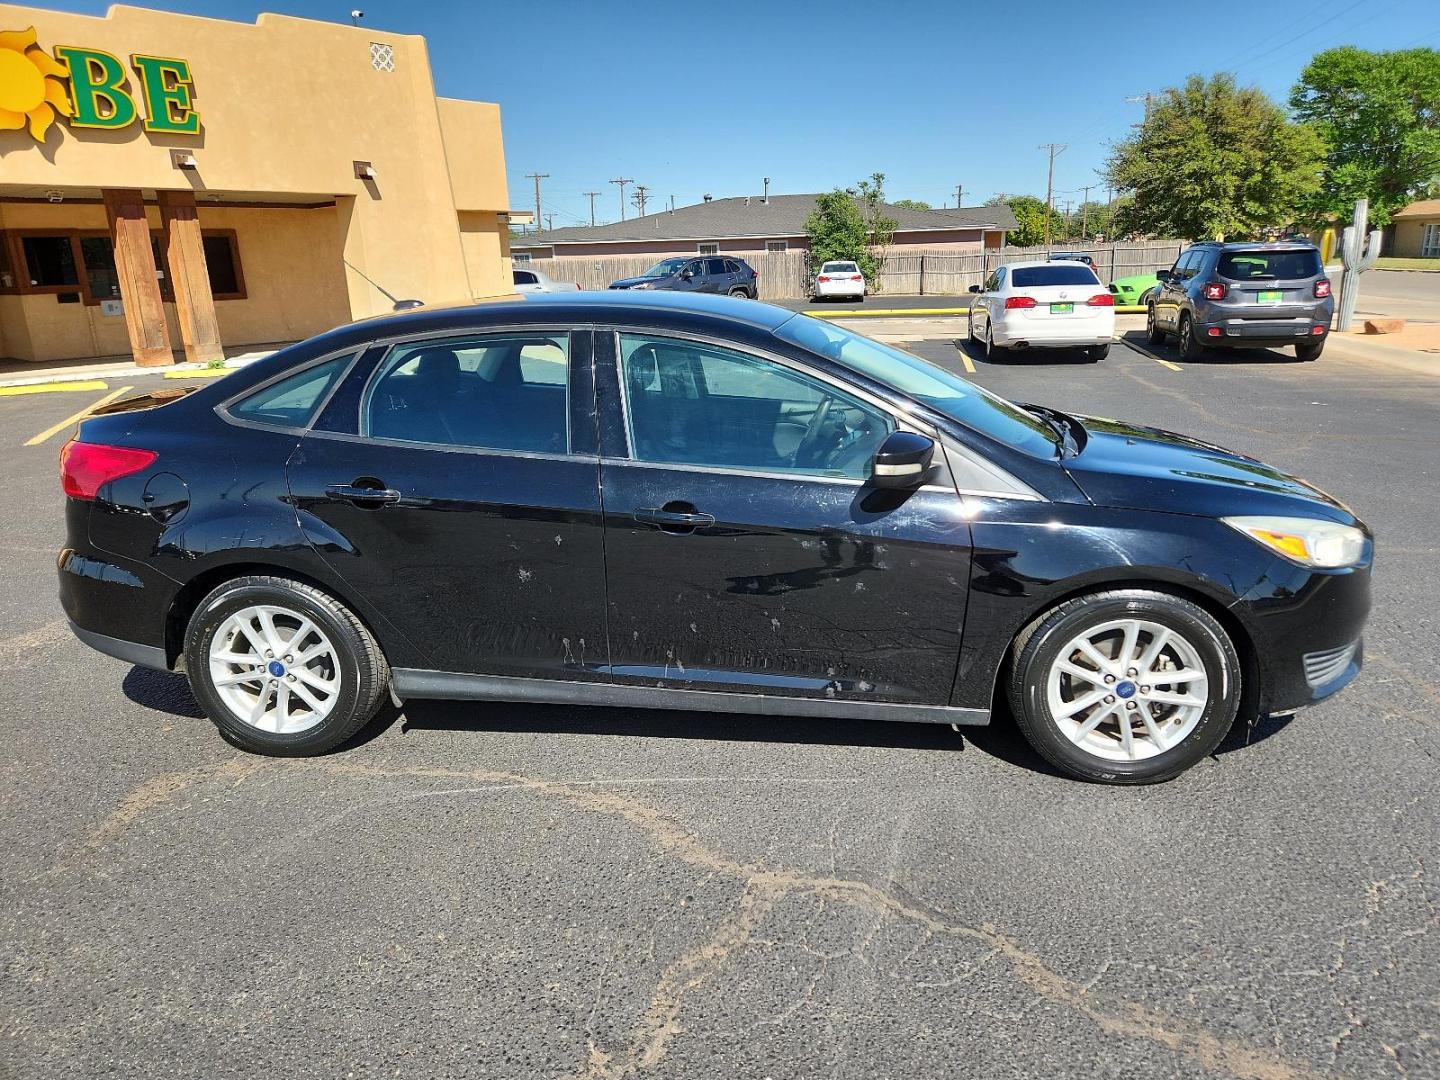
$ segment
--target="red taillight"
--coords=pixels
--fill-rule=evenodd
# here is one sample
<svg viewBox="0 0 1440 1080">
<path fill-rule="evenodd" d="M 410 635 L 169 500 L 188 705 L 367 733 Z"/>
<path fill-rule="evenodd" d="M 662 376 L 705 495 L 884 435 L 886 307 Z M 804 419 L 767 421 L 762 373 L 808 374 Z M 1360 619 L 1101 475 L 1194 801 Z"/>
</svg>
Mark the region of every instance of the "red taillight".
<svg viewBox="0 0 1440 1080">
<path fill-rule="evenodd" d="M 850 276 L 849 280 L 854 281 L 859 281 L 863 280 L 863 275 L 859 274 L 855 274 Z"/>
<path fill-rule="evenodd" d="M 1019 309 L 1031 309 L 1037 307 L 1037 302 L 1033 297 L 1020 295 L 1007 297 L 1004 306 L 1006 310 Z"/>
<path fill-rule="evenodd" d="M 1207 331 L 1208 337 L 1218 337 L 1222 336 L 1222 329 L 1219 327 L 1210 327 Z"/>
<path fill-rule="evenodd" d="M 832 279 L 826 275 L 821 275 L 816 279 L 820 283 L 827 283 Z"/>
<path fill-rule="evenodd" d="M 154 451 L 86 443 L 72 440 L 63 448 L 60 459 L 62 488 L 67 496 L 87 500 L 94 499 L 99 489 L 105 484 L 143 469 L 155 461 L 158 455 Z"/>
<path fill-rule="evenodd" d="M 1331 296 L 1331 282 L 1327 279 L 1318 279 L 1314 284 L 1314 296 L 1318 298 L 1323 298 Z"/>
<path fill-rule="evenodd" d="M 1087 300 L 1087 306 L 1098 307 L 1115 307 L 1114 297 L 1111 293 L 1107 292 L 1094 295 Z"/>
<path fill-rule="evenodd" d="M 1314 325 L 1311 330 L 1311 334 L 1314 336 L 1321 336 L 1327 331 L 1324 325 Z"/>
<path fill-rule="evenodd" d="M 1216 282 L 1204 284 L 1203 291 L 1205 298 L 1215 300 L 1220 300 L 1225 298 L 1227 294 L 1227 286 L 1222 283 Z"/>
</svg>

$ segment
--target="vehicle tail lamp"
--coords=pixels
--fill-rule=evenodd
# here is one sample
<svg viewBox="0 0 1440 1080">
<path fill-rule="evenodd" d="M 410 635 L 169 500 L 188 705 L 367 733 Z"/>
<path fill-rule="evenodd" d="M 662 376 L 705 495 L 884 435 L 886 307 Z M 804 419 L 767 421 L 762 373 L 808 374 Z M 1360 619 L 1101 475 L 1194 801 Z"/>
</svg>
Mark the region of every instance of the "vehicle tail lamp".
<svg viewBox="0 0 1440 1080">
<path fill-rule="evenodd" d="M 1094 307 L 1115 307 L 1115 302 L 1114 297 L 1111 293 L 1107 292 L 1091 296 L 1086 302 L 1087 306 Z"/>
<path fill-rule="evenodd" d="M 849 280 L 854 281 L 859 281 L 863 280 L 863 275 L 859 274 L 855 274 L 850 276 Z"/>
<path fill-rule="evenodd" d="M 1207 299 L 1216 300 L 1220 300 L 1225 298 L 1228 291 L 1227 286 L 1222 283 L 1216 282 L 1212 282 L 1204 285 L 1203 290 L 1203 294 Z"/>
<path fill-rule="evenodd" d="M 1312 336 L 1320 336 L 1325 333 L 1325 329 L 1324 325 L 1316 325 L 1312 327 L 1311 332 Z"/>
<path fill-rule="evenodd" d="M 62 488 L 67 496 L 85 500 L 93 500 L 102 486 L 115 480 L 142 470 L 155 461 L 158 455 L 154 451 L 89 443 L 72 440 L 63 448 L 60 459 Z"/>
<path fill-rule="evenodd" d="M 1322 278 L 1316 281 L 1313 288 L 1314 296 L 1318 298 L 1330 297 L 1332 287 L 1329 279 Z"/>
<path fill-rule="evenodd" d="M 1209 337 L 1218 337 L 1222 336 L 1222 329 L 1218 327 L 1211 327 L 1206 330 Z"/>
<path fill-rule="evenodd" d="M 1225 523 L 1290 560 L 1311 568 L 1336 569 L 1359 564 L 1365 556 L 1366 538 L 1360 529 L 1336 522 L 1300 517 L 1280 517 L 1261 516 L 1222 518 Z"/>
<path fill-rule="evenodd" d="M 827 283 L 832 279 L 826 275 L 821 275 L 816 279 L 820 283 Z"/>
<path fill-rule="evenodd" d="M 1021 295 L 1011 296 L 1006 298 L 1004 306 L 1005 310 L 1022 309 L 1032 309 L 1037 306 L 1037 302 L 1033 297 Z"/>
</svg>

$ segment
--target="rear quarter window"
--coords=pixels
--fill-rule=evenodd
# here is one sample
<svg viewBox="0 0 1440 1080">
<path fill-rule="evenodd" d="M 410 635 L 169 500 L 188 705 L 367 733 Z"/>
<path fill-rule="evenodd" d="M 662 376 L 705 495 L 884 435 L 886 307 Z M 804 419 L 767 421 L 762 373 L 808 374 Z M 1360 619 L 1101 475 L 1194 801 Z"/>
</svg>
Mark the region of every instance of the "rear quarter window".
<svg viewBox="0 0 1440 1080">
<path fill-rule="evenodd" d="M 1297 279 L 1313 277 L 1322 273 L 1319 252 L 1313 249 L 1225 252 L 1220 257 L 1216 269 L 1220 275 L 1233 280 L 1268 279 Z"/>
<path fill-rule="evenodd" d="M 1098 285 L 1099 281 L 1094 272 L 1082 263 L 1071 262 L 1050 264 L 1045 266 L 1013 268 L 1011 272 L 1014 286 L 1018 288 L 1063 285 Z"/>
<path fill-rule="evenodd" d="M 274 382 L 228 406 L 227 410 L 232 417 L 253 422 L 288 427 L 306 427 L 320 404 L 353 357 L 347 355 L 334 358 Z"/>
</svg>

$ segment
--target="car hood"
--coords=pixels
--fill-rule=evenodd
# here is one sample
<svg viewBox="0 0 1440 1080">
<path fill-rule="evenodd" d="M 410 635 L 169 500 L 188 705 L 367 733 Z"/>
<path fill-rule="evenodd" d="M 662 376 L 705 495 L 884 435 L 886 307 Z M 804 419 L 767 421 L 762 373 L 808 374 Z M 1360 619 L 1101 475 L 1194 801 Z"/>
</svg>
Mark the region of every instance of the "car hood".
<svg viewBox="0 0 1440 1080">
<path fill-rule="evenodd" d="M 1355 525 L 1356 518 L 1344 505 L 1307 482 L 1250 457 L 1181 434 L 1109 419 L 1084 416 L 1078 418 L 1089 435 L 1080 453 L 1064 461 L 1064 465 L 1085 496 L 1098 505 L 1201 515 L 1211 517 L 1266 514 L 1315 517 Z"/>
<path fill-rule="evenodd" d="M 610 283 L 610 288 L 631 288 L 642 283 L 651 283 L 663 281 L 667 279 L 661 278 L 637 277 L 639 276 L 618 279 Z"/>
</svg>

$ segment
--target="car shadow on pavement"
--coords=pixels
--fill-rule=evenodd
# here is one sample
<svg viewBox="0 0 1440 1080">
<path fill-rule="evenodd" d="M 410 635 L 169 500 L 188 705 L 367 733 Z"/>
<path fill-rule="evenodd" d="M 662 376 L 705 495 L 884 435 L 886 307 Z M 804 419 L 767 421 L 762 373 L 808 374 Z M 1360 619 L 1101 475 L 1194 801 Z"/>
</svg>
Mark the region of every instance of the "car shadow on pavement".
<svg viewBox="0 0 1440 1080">
<path fill-rule="evenodd" d="M 996 367 L 1094 366 L 1081 349 L 1053 348 L 1039 348 L 1019 350 L 1007 350 L 994 359 L 987 358 L 983 343 L 970 341 L 963 336 L 954 340 L 957 348 L 975 363 Z"/>
<path fill-rule="evenodd" d="M 1199 359 L 1187 362 L 1192 364 L 1237 365 L 1270 364 L 1276 363 L 1303 364 L 1293 352 L 1276 349 L 1228 349 L 1205 349 Z M 1173 338 L 1168 338 L 1161 346 L 1148 346 L 1146 330 L 1131 330 L 1122 335 L 1121 341 L 1137 351 L 1151 355 L 1175 364 L 1184 364 Z"/>
</svg>

